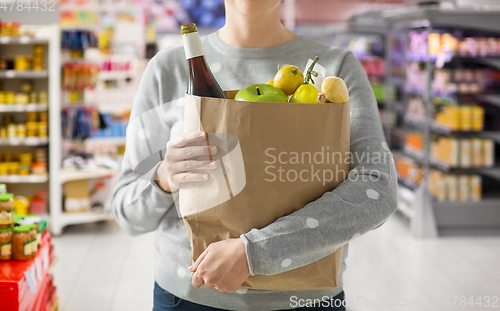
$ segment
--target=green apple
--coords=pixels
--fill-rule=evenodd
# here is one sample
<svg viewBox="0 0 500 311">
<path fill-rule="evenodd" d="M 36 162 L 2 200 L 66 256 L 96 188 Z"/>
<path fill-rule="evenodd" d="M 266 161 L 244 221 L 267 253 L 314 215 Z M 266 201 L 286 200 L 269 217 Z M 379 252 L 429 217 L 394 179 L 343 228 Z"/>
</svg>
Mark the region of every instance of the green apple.
<svg viewBox="0 0 500 311">
<path fill-rule="evenodd" d="M 286 94 L 280 89 L 272 85 L 266 84 L 252 84 L 242 89 L 235 95 L 234 99 L 239 101 L 260 102 L 288 102 Z"/>
</svg>

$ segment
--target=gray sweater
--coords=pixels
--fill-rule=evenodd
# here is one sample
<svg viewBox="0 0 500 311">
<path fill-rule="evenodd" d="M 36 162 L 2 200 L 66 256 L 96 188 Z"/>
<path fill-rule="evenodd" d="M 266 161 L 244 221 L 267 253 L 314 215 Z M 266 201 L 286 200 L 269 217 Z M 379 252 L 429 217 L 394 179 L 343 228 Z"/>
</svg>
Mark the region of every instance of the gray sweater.
<svg viewBox="0 0 500 311">
<path fill-rule="evenodd" d="M 273 78 L 279 65 L 293 64 L 302 69 L 309 58 L 320 57 L 320 63 L 332 73 L 344 79 L 348 87 L 351 99 L 351 176 L 335 189 L 303 208 L 259 230 L 255 229 L 241 236 L 245 244 L 251 274 L 274 274 L 290 270 L 319 260 L 341 245 L 345 245 L 339 286 L 333 289 L 306 291 L 270 291 L 241 289 L 234 293 L 220 293 L 216 289 L 194 288 L 191 283 L 191 275 L 187 269 L 190 264 L 190 245 L 187 232 L 174 204 L 175 196 L 165 192 L 154 183 L 155 172 L 163 157 L 167 141 L 183 132 L 183 100 L 188 79 L 187 64 L 182 46 L 169 48 L 160 52 L 149 62 L 135 98 L 127 134 L 126 152 L 113 194 L 112 207 L 114 216 L 121 227 L 133 236 L 155 231 L 155 280 L 163 288 L 179 297 L 196 303 L 229 310 L 274 310 L 295 308 L 299 299 L 326 299 L 342 292 L 342 274 L 346 267 L 347 243 L 383 224 L 397 208 L 397 181 L 394 163 L 384 137 L 376 101 L 364 70 L 351 52 L 321 44 L 300 35 L 282 45 L 269 48 L 237 48 L 226 45 L 214 33 L 202 39 L 206 59 L 223 90 L 236 90 L 253 83 L 265 83 Z M 315 231 L 311 231 L 306 220 L 316 219 Z M 282 265 L 283 257 L 291 260 L 290 265 Z"/>
</svg>

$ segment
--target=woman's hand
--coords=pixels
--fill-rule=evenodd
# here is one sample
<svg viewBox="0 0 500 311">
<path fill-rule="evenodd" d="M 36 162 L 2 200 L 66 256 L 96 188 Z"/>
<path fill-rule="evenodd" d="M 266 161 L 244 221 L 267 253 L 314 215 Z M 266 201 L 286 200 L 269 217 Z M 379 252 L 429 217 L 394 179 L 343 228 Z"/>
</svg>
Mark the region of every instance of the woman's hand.
<svg viewBox="0 0 500 311">
<path fill-rule="evenodd" d="M 249 271 L 244 242 L 239 238 L 230 238 L 222 241 L 211 243 L 203 253 L 201 254 L 193 265 L 189 267 L 189 271 L 193 273 L 192 285 L 198 288 L 203 284 L 206 289 L 211 289 L 214 287 L 221 292 L 227 292 L 231 293 L 235 292 L 250 275 Z"/>
<path fill-rule="evenodd" d="M 183 134 L 171 140 L 167 144 L 165 158 L 158 168 L 156 182 L 165 192 L 174 192 L 178 190 L 181 182 L 199 182 L 209 180 L 209 174 L 197 172 L 199 170 L 209 170 L 217 168 L 217 162 L 208 160 L 193 160 L 193 158 L 202 156 L 207 158 L 211 155 L 218 153 L 217 146 L 189 146 L 189 144 L 202 141 L 206 139 L 206 133 L 201 131 Z"/>
</svg>

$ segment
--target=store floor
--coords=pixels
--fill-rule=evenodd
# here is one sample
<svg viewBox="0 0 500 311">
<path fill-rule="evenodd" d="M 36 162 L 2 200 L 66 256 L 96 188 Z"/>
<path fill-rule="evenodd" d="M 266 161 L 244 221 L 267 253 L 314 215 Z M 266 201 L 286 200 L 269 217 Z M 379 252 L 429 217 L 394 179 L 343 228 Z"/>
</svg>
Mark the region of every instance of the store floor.
<svg viewBox="0 0 500 311">
<path fill-rule="evenodd" d="M 393 216 L 385 225 L 351 243 L 347 262 L 348 268 L 344 278 L 348 307 L 350 311 L 367 310 L 481 310 L 477 304 L 473 307 L 458 307 L 462 300 L 473 297 L 475 303 L 480 295 L 484 305 L 487 296 L 491 300 L 500 293 L 500 270 L 498 266 L 500 255 L 500 237 L 449 237 L 432 240 L 416 240 L 409 234 L 406 224 L 397 216 Z M 131 238 L 113 222 L 67 227 L 62 236 L 53 239 L 57 260 L 54 267 L 54 278 L 63 311 L 129 311 L 152 310 L 153 272 L 153 234 Z"/>
</svg>

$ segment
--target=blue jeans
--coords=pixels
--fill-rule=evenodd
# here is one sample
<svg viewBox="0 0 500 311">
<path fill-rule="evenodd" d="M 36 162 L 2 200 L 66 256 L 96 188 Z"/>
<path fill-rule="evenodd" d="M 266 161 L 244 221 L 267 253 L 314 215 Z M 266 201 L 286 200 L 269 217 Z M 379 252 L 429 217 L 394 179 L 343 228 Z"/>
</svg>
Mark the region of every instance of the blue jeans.
<svg viewBox="0 0 500 311">
<path fill-rule="evenodd" d="M 170 311 L 174 310 L 179 311 L 226 311 L 226 310 L 205 306 L 188 301 L 180 298 L 163 289 L 155 282 L 154 293 L 154 302 L 153 311 Z M 326 307 L 316 306 L 313 307 L 302 307 L 294 309 L 288 309 L 295 311 L 321 311 L 325 310 L 332 311 L 346 311 L 344 306 L 337 307 L 333 306 Z M 338 299 L 344 301 L 344 292 L 342 292 L 336 296 L 332 298 L 334 301 Z M 337 305 L 341 305 L 339 302 Z M 287 311 L 286 309 L 281 311 Z"/>
</svg>

